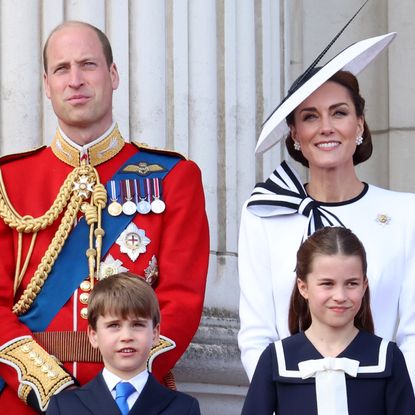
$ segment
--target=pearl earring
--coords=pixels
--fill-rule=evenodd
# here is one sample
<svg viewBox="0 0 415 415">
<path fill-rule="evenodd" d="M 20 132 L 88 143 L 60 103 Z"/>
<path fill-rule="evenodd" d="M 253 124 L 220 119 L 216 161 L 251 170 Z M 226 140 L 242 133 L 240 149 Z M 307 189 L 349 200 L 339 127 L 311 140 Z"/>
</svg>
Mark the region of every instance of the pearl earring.
<svg viewBox="0 0 415 415">
<path fill-rule="evenodd" d="M 302 150 L 301 149 L 300 143 L 294 140 L 294 149 L 298 151 Z"/>
<path fill-rule="evenodd" d="M 360 145 L 362 144 L 364 139 L 363 138 L 362 136 L 358 136 L 356 139 L 356 145 Z"/>
</svg>

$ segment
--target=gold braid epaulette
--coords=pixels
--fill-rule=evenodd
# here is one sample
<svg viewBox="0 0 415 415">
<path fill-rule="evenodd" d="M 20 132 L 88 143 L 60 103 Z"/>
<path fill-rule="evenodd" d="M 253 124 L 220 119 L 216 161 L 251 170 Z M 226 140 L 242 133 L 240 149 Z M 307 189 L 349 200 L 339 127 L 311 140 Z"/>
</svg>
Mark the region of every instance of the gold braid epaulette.
<svg viewBox="0 0 415 415">
<path fill-rule="evenodd" d="M 18 301 L 13 307 L 13 313 L 20 315 L 28 311 L 48 276 L 74 224 L 82 203 L 92 193 L 90 203 L 85 214 L 88 225 L 99 222 L 94 235 L 100 242 L 104 234 L 101 224 L 101 210 L 106 206 L 107 194 L 104 186 L 99 183 L 99 177 L 95 168 L 84 163 L 80 167 L 76 167 L 66 178 L 53 204 L 44 215 L 34 218 L 28 215 L 22 216 L 15 211 L 7 195 L 2 177 L 0 172 L 0 216 L 8 226 L 15 229 L 19 233 L 36 233 L 51 225 L 58 217 L 66 209 L 60 224 L 49 246 L 28 285 Z M 96 244 L 98 249 L 93 248 L 94 242 L 90 239 L 90 248 L 87 252 L 88 260 L 90 267 L 90 275 L 95 273 L 94 267 L 99 266 L 100 250 L 100 243 Z"/>
</svg>

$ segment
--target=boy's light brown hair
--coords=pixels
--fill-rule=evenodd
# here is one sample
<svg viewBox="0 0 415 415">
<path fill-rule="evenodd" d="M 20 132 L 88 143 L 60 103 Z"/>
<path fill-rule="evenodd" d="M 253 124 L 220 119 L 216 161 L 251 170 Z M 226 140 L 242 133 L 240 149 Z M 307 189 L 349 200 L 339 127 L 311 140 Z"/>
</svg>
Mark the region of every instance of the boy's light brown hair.
<svg viewBox="0 0 415 415">
<path fill-rule="evenodd" d="M 97 321 L 99 316 L 103 316 L 109 314 L 125 319 L 130 317 L 151 319 L 155 328 L 160 322 L 160 310 L 158 301 L 155 293 L 153 289 L 148 283 L 138 276 L 129 272 L 123 272 L 108 277 L 98 282 L 92 291 L 88 301 L 88 323 L 93 330 L 96 330 Z"/>
</svg>

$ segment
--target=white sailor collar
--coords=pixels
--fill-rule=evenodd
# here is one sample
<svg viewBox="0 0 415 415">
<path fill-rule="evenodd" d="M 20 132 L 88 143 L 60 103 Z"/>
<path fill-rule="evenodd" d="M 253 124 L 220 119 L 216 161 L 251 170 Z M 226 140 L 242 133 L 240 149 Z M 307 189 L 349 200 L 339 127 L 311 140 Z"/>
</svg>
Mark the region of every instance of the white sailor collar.
<svg viewBox="0 0 415 415">
<path fill-rule="evenodd" d="M 391 343 L 379 337 L 364 331 L 360 330 L 357 335 L 342 353 L 336 356 L 340 358 L 345 357 L 356 360 L 360 362 L 357 374 L 357 378 L 383 378 L 391 376 L 391 359 L 387 359 L 392 352 Z M 287 383 L 314 383 L 314 378 L 302 379 L 298 366 L 300 362 L 313 359 L 322 359 L 323 357 L 312 344 L 308 339 L 303 332 L 275 342 L 274 347 L 278 369 L 275 367 L 274 376 L 275 381 Z"/>
</svg>

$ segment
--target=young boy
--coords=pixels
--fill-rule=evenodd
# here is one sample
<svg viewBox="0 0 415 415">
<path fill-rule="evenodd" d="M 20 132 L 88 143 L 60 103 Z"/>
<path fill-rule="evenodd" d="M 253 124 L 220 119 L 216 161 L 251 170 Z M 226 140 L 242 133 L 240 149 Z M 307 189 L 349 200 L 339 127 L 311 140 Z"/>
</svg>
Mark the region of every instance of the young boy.
<svg viewBox="0 0 415 415">
<path fill-rule="evenodd" d="M 92 381 L 80 388 L 64 391 L 52 397 L 47 413 L 48 415 L 91 414 L 103 415 L 110 414 L 165 414 L 173 415 L 178 414 L 200 415 L 198 400 L 188 395 L 168 389 L 157 382 L 147 370 L 147 362 L 151 348 L 159 343 L 160 323 L 160 311 L 156 295 L 150 285 L 140 278 L 128 272 L 114 275 L 99 282 L 91 293 L 88 303 L 88 334 L 91 345 L 101 351 L 105 368 Z"/>
</svg>

